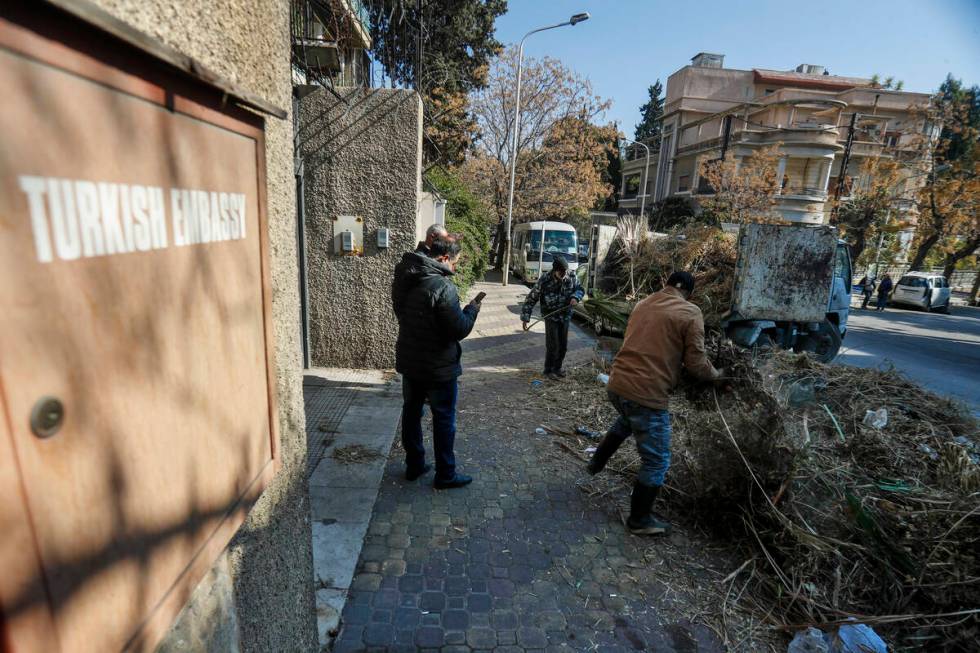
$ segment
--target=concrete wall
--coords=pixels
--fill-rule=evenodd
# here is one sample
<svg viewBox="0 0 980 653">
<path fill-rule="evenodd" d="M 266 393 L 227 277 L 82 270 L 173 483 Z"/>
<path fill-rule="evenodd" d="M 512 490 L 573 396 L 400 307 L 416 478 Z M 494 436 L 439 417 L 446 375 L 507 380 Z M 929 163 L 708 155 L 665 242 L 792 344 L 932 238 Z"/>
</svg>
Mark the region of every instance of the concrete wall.
<svg viewBox="0 0 980 653">
<path fill-rule="evenodd" d="M 393 367 L 397 324 L 391 306 L 390 287 L 394 265 L 416 245 L 417 214 L 421 177 L 421 103 L 414 91 L 379 89 L 355 89 L 343 91 L 344 101 L 323 89 L 317 89 L 300 101 L 297 145 L 305 170 L 305 203 L 311 363 L 315 366 L 377 369 Z M 338 215 L 363 217 L 364 251 L 362 256 L 337 255 L 334 251 L 334 220 Z M 381 251 L 377 246 L 377 230 L 389 228 L 390 248 Z"/>
<path fill-rule="evenodd" d="M 306 444 L 302 394 L 298 286 L 295 241 L 295 187 L 293 175 L 292 121 L 266 117 L 266 154 L 273 316 L 275 325 L 278 404 L 283 466 L 217 564 L 198 586 L 161 649 L 167 651 L 312 651 L 317 649 L 312 580 L 311 530 L 305 472 Z M 289 5 L 284 0 L 227 0 L 219 4 L 209 0 L 93 0 L 98 5 L 138 29 L 196 59 L 219 74 L 286 110 L 291 107 Z"/>
</svg>

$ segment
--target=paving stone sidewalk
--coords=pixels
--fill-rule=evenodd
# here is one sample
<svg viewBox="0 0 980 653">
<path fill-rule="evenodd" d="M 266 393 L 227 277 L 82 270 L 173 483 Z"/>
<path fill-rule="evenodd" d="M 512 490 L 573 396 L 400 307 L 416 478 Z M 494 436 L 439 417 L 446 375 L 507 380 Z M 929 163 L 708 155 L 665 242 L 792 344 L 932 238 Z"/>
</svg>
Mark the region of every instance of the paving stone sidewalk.
<svg viewBox="0 0 980 653">
<path fill-rule="evenodd" d="M 445 653 L 543 651 L 722 651 L 710 630 L 681 620 L 665 620 L 656 605 L 670 589 L 641 573 L 642 548 L 623 528 L 615 500 L 605 507 L 587 499 L 574 485 L 582 470 L 555 459 L 553 443 L 534 437 L 537 415 L 507 408 L 521 402 L 543 361 L 543 325 L 526 334 L 521 332 L 516 302 L 528 291 L 524 287 L 480 284 L 471 292 L 488 292 L 475 334 L 465 342 L 456 451 L 461 470 L 477 479 L 466 489 L 433 491 L 431 475 L 411 484 L 403 479 L 402 450 L 398 444 L 392 449 L 342 617 L 343 626 L 333 651 L 441 651 Z M 570 363 L 591 357 L 592 339 L 575 325 L 570 340 Z M 670 559 L 656 564 L 670 566 Z"/>
<path fill-rule="evenodd" d="M 307 370 L 304 380 L 304 398 L 306 414 L 308 446 L 308 474 L 312 527 L 315 597 L 320 647 L 328 646 L 337 630 L 371 517 L 386 460 L 400 420 L 400 384 L 386 372 L 323 368 Z M 357 446 L 358 462 L 345 462 L 336 456 Z"/>
</svg>

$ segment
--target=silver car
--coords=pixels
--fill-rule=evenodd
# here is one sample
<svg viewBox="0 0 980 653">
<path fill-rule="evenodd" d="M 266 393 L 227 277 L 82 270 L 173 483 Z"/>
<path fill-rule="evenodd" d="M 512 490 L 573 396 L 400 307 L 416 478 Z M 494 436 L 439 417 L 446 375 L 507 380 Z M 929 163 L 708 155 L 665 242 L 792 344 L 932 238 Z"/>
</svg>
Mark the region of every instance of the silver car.
<svg viewBox="0 0 980 653">
<path fill-rule="evenodd" d="M 941 274 L 917 272 L 909 272 L 898 281 L 891 295 L 891 303 L 916 306 L 927 311 L 935 310 L 944 313 L 949 313 L 951 290 L 946 280 Z"/>
</svg>

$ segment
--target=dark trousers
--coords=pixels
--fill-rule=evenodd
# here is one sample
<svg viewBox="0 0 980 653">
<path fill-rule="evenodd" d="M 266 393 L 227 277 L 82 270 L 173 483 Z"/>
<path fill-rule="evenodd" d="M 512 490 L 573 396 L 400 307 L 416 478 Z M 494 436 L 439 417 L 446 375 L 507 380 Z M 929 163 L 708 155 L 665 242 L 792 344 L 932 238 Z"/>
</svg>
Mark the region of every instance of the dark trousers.
<svg viewBox="0 0 980 653">
<path fill-rule="evenodd" d="M 455 477 L 454 443 L 456 430 L 456 406 L 458 394 L 457 380 L 435 382 L 424 379 L 403 377 L 402 442 L 406 457 L 406 468 L 410 471 L 421 470 L 425 464 L 425 452 L 421 422 L 424 405 L 428 400 L 433 416 L 433 443 L 436 472 L 436 478 L 446 481 Z"/>
<path fill-rule="evenodd" d="M 545 374 L 561 370 L 562 366 L 567 350 L 569 326 L 569 321 L 565 320 L 560 321 L 545 320 L 546 341 Z"/>
<path fill-rule="evenodd" d="M 872 292 L 865 292 L 863 295 L 863 300 L 861 308 L 866 309 L 869 302 L 872 296 Z"/>
</svg>

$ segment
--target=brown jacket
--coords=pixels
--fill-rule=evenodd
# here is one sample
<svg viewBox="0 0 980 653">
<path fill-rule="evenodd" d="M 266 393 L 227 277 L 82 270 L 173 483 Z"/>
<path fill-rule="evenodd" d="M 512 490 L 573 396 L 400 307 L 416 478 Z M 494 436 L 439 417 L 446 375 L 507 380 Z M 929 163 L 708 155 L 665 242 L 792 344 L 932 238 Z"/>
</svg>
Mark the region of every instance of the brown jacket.
<svg viewBox="0 0 980 653">
<path fill-rule="evenodd" d="M 693 375 L 706 381 L 719 378 L 719 373 L 705 355 L 703 316 L 700 309 L 684 298 L 680 290 L 669 287 L 646 298 L 635 307 L 630 316 L 626 330 L 624 344 L 614 360 L 608 386 L 610 390 L 624 398 L 649 408 L 667 409 L 669 395 L 679 379 L 682 365 Z"/>
</svg>

